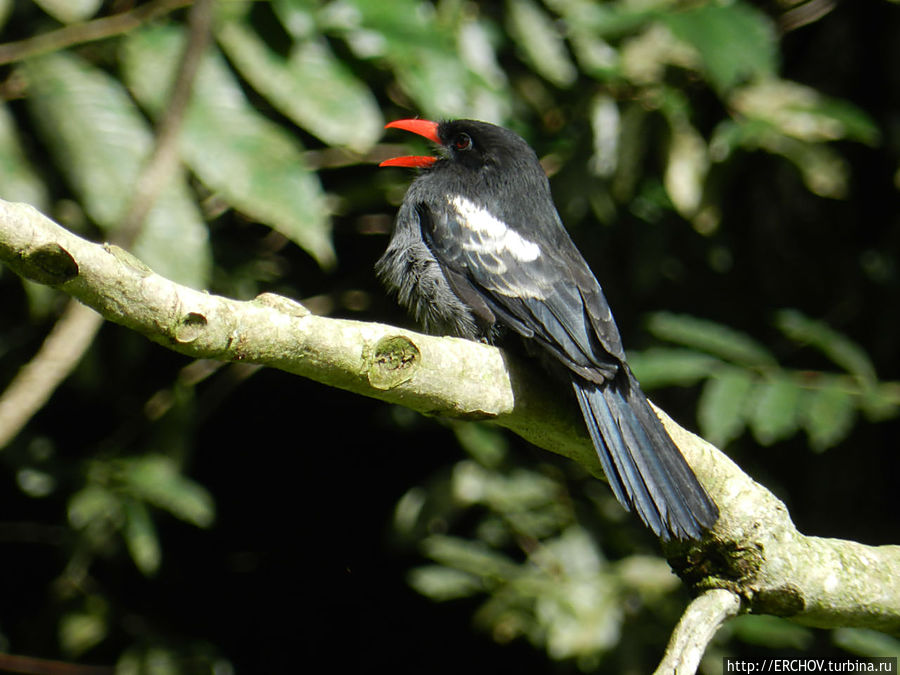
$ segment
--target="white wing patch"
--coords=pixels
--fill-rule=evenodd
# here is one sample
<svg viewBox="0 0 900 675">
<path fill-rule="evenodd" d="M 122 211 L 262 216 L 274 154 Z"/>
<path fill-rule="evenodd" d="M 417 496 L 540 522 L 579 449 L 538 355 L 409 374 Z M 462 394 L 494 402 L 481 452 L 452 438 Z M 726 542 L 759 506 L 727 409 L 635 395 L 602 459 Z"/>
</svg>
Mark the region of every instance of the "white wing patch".
<svg viewBox="0 0 900 675">
<path fill-rule="evenodd" d="M 457 212 L 461 220 L 475 236 L 462 244 L 464 249 L 497 256 L 506 253 L 519 262 L 532 262 L 540 256 L 541 251 L 538 245 L 515 232 L 485 209 L 477 205 L 465 197 L 458 195 L 449 198 L 449 203 Z M 503 265 L 502 261 L 498 260 L 499 265 Z"/>
</svg>

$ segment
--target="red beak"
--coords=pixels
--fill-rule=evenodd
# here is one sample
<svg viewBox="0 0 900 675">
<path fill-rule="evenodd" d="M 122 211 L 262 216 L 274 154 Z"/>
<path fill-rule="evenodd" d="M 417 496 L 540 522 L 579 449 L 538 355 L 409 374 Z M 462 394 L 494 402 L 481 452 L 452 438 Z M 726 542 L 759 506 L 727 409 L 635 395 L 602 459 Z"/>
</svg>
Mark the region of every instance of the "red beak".
<svg viewBox="0 0 900 675">
<path fill-rule="evenodd" d="M 431 121 L 419 119 L 403 119 L 388 123 L 384 128 L 397 128 L 412 132 L 436 143 L 440 144 L 441 140 L 437 133 L 438 123 Z M 402 156 L 382 161 L 378 166 L 396 166 L 418 168 L 430 167 L 437 159 L 432 156 Z"/>
</svg>

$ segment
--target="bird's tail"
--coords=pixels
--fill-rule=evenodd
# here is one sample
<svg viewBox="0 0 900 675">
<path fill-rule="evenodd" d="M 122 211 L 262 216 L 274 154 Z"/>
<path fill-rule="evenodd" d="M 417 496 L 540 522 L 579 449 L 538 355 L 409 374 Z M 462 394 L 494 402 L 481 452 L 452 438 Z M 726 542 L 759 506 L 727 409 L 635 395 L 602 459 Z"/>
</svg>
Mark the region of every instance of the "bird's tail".
<svg viewBox="0 0 900 675">
<path fill-rule="evenodd" d="M 711 528 L 718 516 L 718 509 L 699 482 L 651 407 L 628 367 L 624 366 L 613 380 L 598 385 L 578 378 L 572 381 L 576 395 L 603 469 L 618 501 L 628 510 L 634 509 L 647 526 L 662 539 L 700 539 L 703 529 Z"/>
</svg>

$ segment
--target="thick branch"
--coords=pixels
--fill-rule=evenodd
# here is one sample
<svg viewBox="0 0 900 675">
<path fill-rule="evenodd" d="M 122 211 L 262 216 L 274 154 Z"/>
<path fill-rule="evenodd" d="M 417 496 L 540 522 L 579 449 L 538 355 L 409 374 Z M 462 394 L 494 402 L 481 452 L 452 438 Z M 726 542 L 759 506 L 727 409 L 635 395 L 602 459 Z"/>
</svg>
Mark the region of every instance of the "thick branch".
<svg viewBox="0 0 900 675">
<path fill-rule="evenodd" d="M 0 202 L 0 260 L 21 276 L 62 289 L 115 323 L 128 327 L 165 346 L 192 357 L 262 364 L 425 413 L 468 419 L 490 419 L 541 447 L 574 459 L 599 476 L 598 463 L 576 407 L 564 391 L 495 348 L 458 339 L 432 337 L 383 325 L 317 317 L 292 300 L 268 294 L 245 303 L 193 290 L 164 279 L 119 247 L 90 243 L 61 228 L 28 205 Z M 796 530 L 783 503 L 749 477 L 721 452 L 660 414 L 674 440 L 721 509 L 721 517 L 710 536 L 699 544 L 671 544 L 665 549 L 673 569 L 696 590 L 725 589 L 741 599 L 742 610 L 788 617 L 805 624 L 820 627 L 861 626 L 900 635 L 900 546 L 871 547 L 848 541 L 804 536 Z"/>
</svg>

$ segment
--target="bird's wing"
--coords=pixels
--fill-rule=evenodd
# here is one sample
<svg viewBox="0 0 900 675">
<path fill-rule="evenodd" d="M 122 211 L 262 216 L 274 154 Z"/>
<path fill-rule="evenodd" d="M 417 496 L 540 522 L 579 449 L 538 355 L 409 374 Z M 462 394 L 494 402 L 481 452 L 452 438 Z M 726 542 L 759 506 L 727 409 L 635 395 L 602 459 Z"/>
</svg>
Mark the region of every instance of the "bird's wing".
<svg viewBox="0 0 900 675">
<path fill-rule="evenodd" d="M 442 204 L 420 203 L 417 208 L 424 241 L 445 269 L 447 279 L 459 297 L 479 314 L 478 307 L 487 307 L 493 316 L 480 316 L 490 322 L 496 320 L 523 336 L 535 339 L 567 366 L 589 379 L 601 380 L 610 378 L 624 358 L 620 337 L 600 286 L 567 235 L 550 244 L 550 239 L 536 235 L 529 238 L 465 198 L 455 197 Z"/>
</svg>

